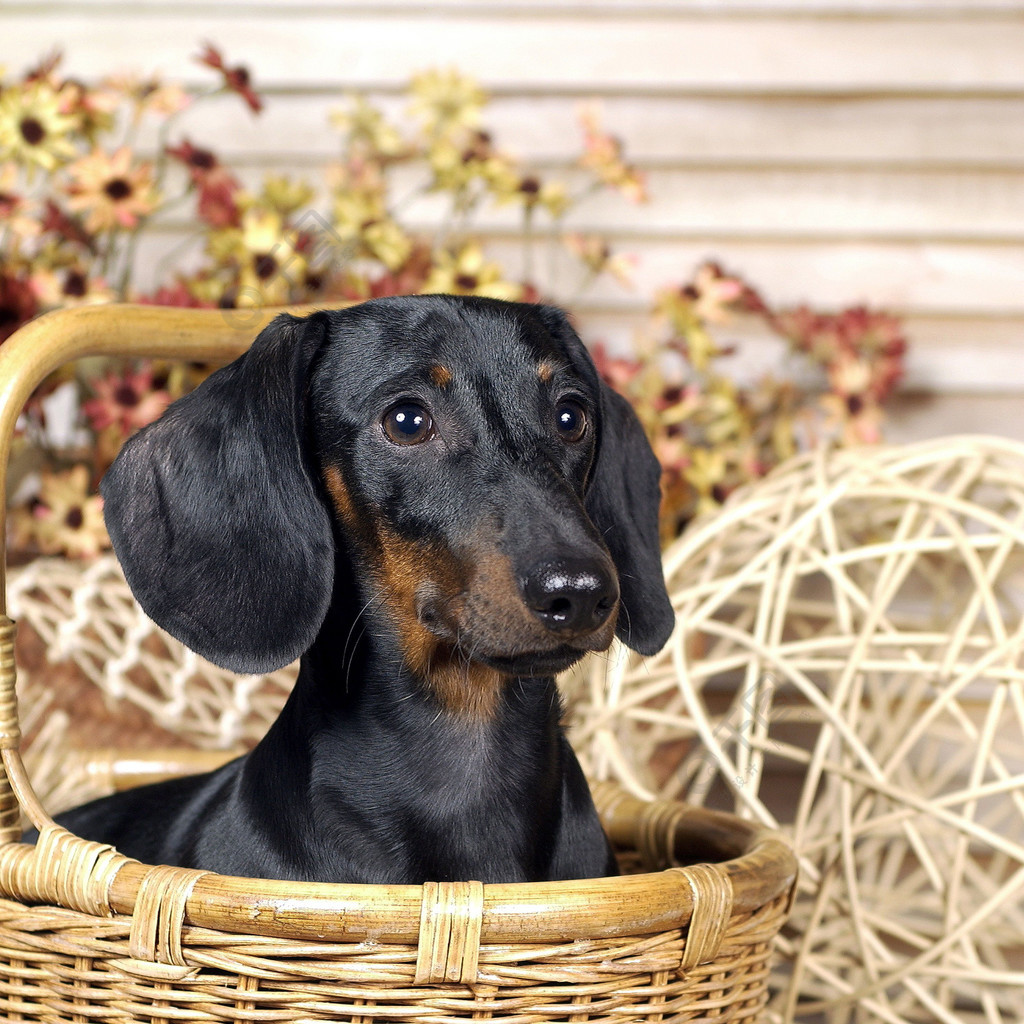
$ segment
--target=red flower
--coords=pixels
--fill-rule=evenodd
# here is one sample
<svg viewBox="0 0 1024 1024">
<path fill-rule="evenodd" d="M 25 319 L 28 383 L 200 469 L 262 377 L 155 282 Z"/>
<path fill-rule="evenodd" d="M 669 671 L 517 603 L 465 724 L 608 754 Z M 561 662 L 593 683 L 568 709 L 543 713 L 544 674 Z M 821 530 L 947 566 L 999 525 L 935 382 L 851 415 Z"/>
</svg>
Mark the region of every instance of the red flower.
<svg viewBox="0 0 1024 1024">
<path fill-rule="evenodd" d="M 0 342 L 6 339 L 38 312 L 38 302 L 29 282 L 21 278 L 0 273 Z"/>
<path fill-rule="evenodd" d="M 146 367 L 134 372 L 129 369 L 121 373 L 112 373 L 91 383 L 96 397 L 82 403 L 82 410 L 89 419 L 94 430 L 100 431 L 115 423 L 126 436 L 156 419 L 170 403 L 170 396 L 166 390 L 155 390 L 152 370 Z"/>
<path fill-rule="evenodd" d="M 611 356 L 608 352 L 603 343 L 598 342 L 592 346 L 590 350 L 595 367 L 603 380 L 618 392 L 626 393 L 630 383 L 641 371 L 643 367 L 640 360 Z"/>
<path fill-rule="evenodd" d="M 200 184 L 206 176 L 210 174 L 220 166 L 218 159 L 212 151 L 194 146 L 186 138 L 177 146 L 167 146 L 165 152 L 170 156 L 182 162 L 188 170 L 193 184 Z"/>
<path fill-rule="evenodd" d="M 262 109 L 263 104 L 261 99 L 251 87 L 250 73 L 246 67 L 240 65 L 232 68 L 227 67 L 220 52 L 208 42 L 202 54 L 197 58 L 198 62 L 220 72 L 223 78 L 223 83 L 225 88 L 240 95 L 254 113 L 258 114 Z"/>
<path fill-rule="evenodd" d="M 55 81 L 55 73 L 63 59 L 63 53 L 59 49 L 55 49 L 41 59 L 37 65 L 26 72 L 23 80 L 26 84 L 38 81 L 44 81 L 51 82 Z"/>
<path fill-rule="evenodd" d="M 784 311 L 771 318 L 772 325 L 791 342 L 797 350 L 805 352 L 825 369 L 834 381 L 837 373 L 846 374 L 849 366 L 856 364 L 869 368 L 869 380 L 866 386 L 873 401 L 882 402 L 889 396 L 903 375 L 907 344 L 900 321 L 892 316 L 859 306 L 847 309 L 837 314 L 817 314 L 804 307 Z"/>
<path fill-rule="evenodd" d="M 78 220 L 65 213 L 52 199 L 47 199 L 40 224 L 43 233 L 52 232 L 58 235 L 62 240 L 80 245 L 92 252 L 96 252 L 94 236 L 87 232 Z"/>
<path fill-rule="evenodd" d="M 181 161 L 188 169 L 193 186 L 198 190 L 198 213 L 203 220 L 215 229 L 240 226 L 240 212 L 236 199 L 241 186 L 237 180 L 219 161 L 211 151 L 194 146 L 187 139 L 176 147 L 167 147 L 166 154 Z"/>
<path fill-rule="evenodd" d="M 215 229 L 240 226 L 241 215 L 235 196 L 238 190 L 238 184 L 230 174 L 224 171 L 224 174 L 207 180 L 201 188 L 199 194 L 198 211 L 200 218 Z"/>
</svg>

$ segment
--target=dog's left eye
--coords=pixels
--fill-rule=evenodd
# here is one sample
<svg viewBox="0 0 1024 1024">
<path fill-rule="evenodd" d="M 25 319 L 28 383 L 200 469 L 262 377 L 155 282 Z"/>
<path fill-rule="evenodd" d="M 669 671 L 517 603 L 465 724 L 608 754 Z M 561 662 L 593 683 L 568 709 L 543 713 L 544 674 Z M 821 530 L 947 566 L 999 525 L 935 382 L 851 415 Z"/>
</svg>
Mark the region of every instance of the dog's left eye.
<svg viewBox="0 0 1024 1024">
<path fill-rule="evenodd" d="M 428 440 L 434 436 L 434 425 L 429 412 L 418 404 L 407 402 L 395 405 L 385 413 L 382 424 L 385 433 L 389 440 L 398 445 L 415 445 Z"/>
<path fill-rule="evenodd" d="M 568 442 L 579 442 L 584 436 L 587 429 L 587 414 L 583 408 L 578 402 L 566 399 L 560 402 L 556 408 L 555 417 L 557 429 L 562 439 Z"/>
</svg>

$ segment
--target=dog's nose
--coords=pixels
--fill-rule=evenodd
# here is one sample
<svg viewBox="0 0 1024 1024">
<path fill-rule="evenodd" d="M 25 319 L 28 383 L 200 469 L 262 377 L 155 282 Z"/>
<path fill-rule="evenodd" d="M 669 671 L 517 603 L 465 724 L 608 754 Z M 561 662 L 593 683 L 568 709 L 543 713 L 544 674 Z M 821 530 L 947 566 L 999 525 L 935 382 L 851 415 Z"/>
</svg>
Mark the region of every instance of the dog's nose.
<svg viewBox="0 0 1024 1024">
<path fill-rule="evenodd" d="M 563 559 L 545 563 L 535 568 L 523 581 L 523 592 L 527 604 L 544 626 L 553 632 L 577 636 L 595 630 L 607 621 L 618 601 L 619 589 L 615 574 L 591 559 Z"/>
</svg>

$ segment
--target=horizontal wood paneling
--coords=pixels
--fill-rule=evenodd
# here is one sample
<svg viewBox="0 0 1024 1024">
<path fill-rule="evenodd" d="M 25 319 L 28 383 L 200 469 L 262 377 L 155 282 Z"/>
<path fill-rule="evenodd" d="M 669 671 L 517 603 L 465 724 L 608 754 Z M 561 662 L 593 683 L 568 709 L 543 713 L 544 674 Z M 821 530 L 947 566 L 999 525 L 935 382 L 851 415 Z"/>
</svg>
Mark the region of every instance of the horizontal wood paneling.
<svg viewBox="0 0 1024 1024">
<path fill-rule="evenodd" d="M 1012 171 L 1024 170 L 1024 96 L 980 99 L 968 96 L 909 98 L 899 95 L 816 98 L 751 96 L 679 95 L 636 98 L 604 93 L 595 86 L 604 120 L 627 139 L 630 156 L 647 166 L 689 167 L 715 165 L 908 169 L 972 171 L 981 168 Z M 344 103 L 345 86 L 329 92 L 274 93 L 261 117 L 237 116 L 234 101 L 200 106 L 183 118 L 186 129 L 201 137 L 216 139 L 220 151 L 257 163 L 288 163 L 300 158 L 328 159 L 337 152 L 337 136 L 328 128 L 330 112 Z M 550 93 L 526 99 L 516 95 L 496 95 L 487 109 L 487 124 L 523 158 L 552 164 L 569 158 L 580 140 L 579 115 L 587 101 Z M 397 94 L 376 92 L 368 97 L 399 120 L 408 103 Z"/>
<path fill-rule="evenodd" d="M 646 17 L 627 17 L 598 9 L 580 14 L 551 5 L 546 17 L 509 10 L 500 22 L 458 9 L 400 16 L 345 12 L 344 4 L 327 13 L 317 6 L 281 4 L 231 10 L 203 5 L 182 18 L 177 6 L 55 8 L 43 35 L 46 7 L 8 6 L 3 15 L 6 54 L 31 54 L 46 39 L 73 51 L 72 67 L 86 76 L 110 71 L 113 39 L 131 29 L 122 58 L 144 54 L 148 65 L 178 70 L 198 38 L 230 42 L 239 57 L 254 60 L 266 85 L 313 86 L 350 82 L 366 85 L 402 82 L 415 67 L 456 65 L 491 86 L 511 90 L 563 88 L 667 94 L 683 90 L 837 92 L 855 90 L 1021 93 L 1024 20 L 1017 18 L 852 18 L 839 22 L 810 15 L 779 14 L 770 18 L 737 14 L 728 18 L 668 16 L 659 10 Z"/>
<path fill-rule="evenodd" d="M 907 392 L 935 391 L 935 401 L 908 397 L 900 414 L 914 431 L 933 431 L 948 405 L 951 426 L 1024 436 L 1024 0 L 438 0 L 307 0 L 292 4 L 246 0 L 88 0 L 53 2 L 8 1 L 0 9 L 0 62 L 16 70 L 57 45 L 67 50 L 69 69 L 86 78 L 129 67 L 199 83 L 210 80 L 190 59 L 207 38 L 223 48 L 230 61 L 248 64 L 269 102 L 263 117 L 251 118 L 232 98 L 187 112 L 181 131 L 218 149 L 250 184 L 272 171 L 319 178 L 338 148 L 327 118 L 349 90 L 364 89 L 398 116 L 404 108 L 403 87 L 415 69 L 452 65 L 477 76 L 494 96 L 487 118 L 500 144 L 547 173 L 572 177 L 581 100 L 600 95 L 605 123 L 626 139 L 631 156 L 649 176 L 652 204 L 636 207 L 609 196 L 590 202 L 572 215 L 570 227 L 603 231 L 637 259 L 633 292 L 609 282 L 578 296 L 578 277 L 559 259 L 542 282 L 562 301 L 574 304 L 587 335 L 627 345 L 655 288 L 681 281 L 707 256 L 746 276 L 773 302 L 838 306 L 864 302 L 905 314 L 913 345 L 908 365 Z M 517 223 L 508 211 L 497 211 L 480 222 L 497 255 L 518 260 Z M 144 247 L 150 275 L 159 276 L 161 255 L 188 235 L 187 223 L 170 222 Z M 738 373 L 777 365 L 778 350 L 763 338 L 745 337 Z M 411 209 L 414 223 L 427 225 L 433 208 L 427 202 Z"/>
<path fill-rule="evenodd" d="M 1016 248 L 1024 235 L 1024 174 L 996 173 L 970 175 L 958 173 L 895 174 L 877 171 L 858 171 L 710 167 L 649 171 L 647 176 L 652 202 L 634 204 L 613 193 L 599 192 L 586 198 L 570 213 L 569 222 L 577 230 L 598 231 L 624 243 L 655 244 L 720 238 L 731 243 L 798 242 L 852 242 L 903 247 L 932 242 L 958 247 Z M 269 173 L 296 173 L 319 190 L 314 206 L 325 210 L 330 160 L 251 165 L 240 160 L 233 163 L 241 182 L 256 189 Z M 403 221 L 414 224 L 442 217 L 449 204 L 445 195 L 421 194 L 427 179 L 420 173 L 392 174 L 394 196 L 402 199 Z M 522 217 L 514 203 L 483 206 L 474 221 L 484 233 L 509 233 L 518 230 Z M 542 165 L 574 195 L 584 192 L 589 180 L 572 170 Z M 542 211 L 536 220 L 541 229 L 551 221 Z M 940 217 L 945 225 L 940 235 L 935 232 L 934 222 Z M 993 291 L 992 301 L 1006 301 Z"/>
<path fill-rule="evenodd" d="M 935 18 L 954 14 L 958 17 L 1000 17 L 1024 10 L 1024 0 L 845 0 L 293 0 L 287 6 L 336 11 L 350 15 L 360 12 L 406 16 L 412 14 L 445 13 L 454 8 L 477 16 L 504 19 L 512 15 L 526 15 L 543 18 L 561 12 L 573 12 L 585 17 L 600 12 L 645 19 L 655 14 L 683 17 L 701 16 L 719 18 L 735 15 L 750 16 L 759 14 L 771 18 L 786 14 L 811 14 L 820 18 Z M 134 0 L 131 8 L 188 10 L 194 8 L 258 11 L 267 5 L 259 0 Z M 11 6 L 29 6 L 51 12 L 82 6 L 95 11 L 107 9 L 123 11 L 125 0 L 7 0 Z"/>
<path fill-rule="evenodd" d="M 623 234 L 609 233 L 618 250 L 634 254 L 631 288 L 610 279 L 598 284 L 605 308 L 632 313 L 658 288 L 682 284 L 703 261 L 711 257 L 752 282 L 772 303 L 789 305 L 806 302 L 824 308 L 858 304 L 889 307 L 906 315 L 973 316 L 979 318 L 1024 318 L 1024 249 L 1015 245 L 999 249 L 990 245 L 895 242 L 890 244 L 850 242 L 842 245 L 806 238 L 727 239 L 721 234 L 674 235 L 666 240 L 626 230 Z M 545 275 L 542 288 L 563 302 L 575 296 L 575 283 L 583 272 L 558 243 L 549 247 L 539 237 L 535 246 Z M 524 257 L 524 248 L 516 232 L 485 231 L 480 233 L 494 259 L 515 275 Z M 155 253 L 175 249 L 191 232 L 173 225 L 150 233 L 149 245 Z M 429 228 L 425 221 L 406 220 L 411 227 Z"/>
<path fill-rule="evenodd" d="M 961 390 L 990 397 L 1001 394 L 1013 398 L 1020 390 L 1020 353 L 1024 348 L 1024 330 L 1016 326 L 1008 328 L 999 321 L 984 322 L 912 315 L 905 323 L 913 342 L 907 361 L 904 389 L 917 394 L 948 391 L 949 381 L 956 380 Z M 794 369 L 786 360 L 785 344 L 779 339 L 741 323 L 717 330 L 717 335 L 724 343 L 737 346 L 737 356 L 719 364 L 742 381 L 749 382 L 766 373 L 780 374 L 782 367 Z M 583 336 L 589 341 L 599 341 L 625 348 L 638 331 L 649 330 L 646 309 L 627 313 L 610 312 L 602 305 L 583 300 L 575 305 L 576 321 Z M 1024 399 L 1017 399 L 1017 420 L 1024 420 Z M 1019 424 L 1011 424 L 1015 436 L 1024 436 Z M 1001 388 L 994 386 L 991 379 L 998 376 L 1005 382 Z M 979 406 L 984 406 L 984 399 L 979 398 Z"/>
<path fill-rule="evenodd" d="M 1024 297 L 1014 293 L 1020 302 L 1018 315 L 991 316 L 958 312 L 917 311 L 907 314 L 905 326 L 912 343 L 908 357 L 906 383 L 910 389 L 1001 394 L 1021 391 L 1021 354 L 1024 350 Z M 574 313 L 582 334 L 589 342 L 602 341 L 614 349 L 627 352 L 638 332 L 650 330 L 650 290 L 627 289 L 613 282 L 580 290 L 582 276 L 571 261 L 541 248 L 536 264 L 553 270 L 544 279 L 555 283 L 551 293 Z M 766 246 L 757 260 L 750 251 L 735 261 L 762 290 L 767 299 L 777 305 L 798 304 L 811 294 L 822 307 L 837 307 L 850 298 L 841 279 L 833 283 L 820 277 L 822 258 L 812 259 L 805 272 L 789 263 L 778 264 L 776 247 Z M 749 381 L 762 373 L 778 371 L 785 352 L 781 341 L 739 322 L 718 332 L 724 343 L 738 344 L 739 355 L 724 366 L 741 380 Z M 198 241 L 184 232 L 172 231 L 149 236 L 139 249 L 140 263 L 150 271 L 138 283 L 148 288 L 167 277 L 168 266 L 198 265 L 202 257 Z M 669 248 L 658 283 L 664 287 L 683 281 L 709 251 L 703 244 L 687 249 L 675 243 Z M 490 251 L 516 270 L 523 253 L 517 242 L 493 240 Z M 1021 423 L 1013 427 L 1024 437 L 1024 397 L 1020 398 Z M 879 306 L 875 293 L 868 290 L 863 299 Z M 906 256 L 894 259 L 893 265 L 900 268 L 906 261 Z M 1024 275 L 1024 253 L 1020 256 L 1020 271 Z"/>
</svg>

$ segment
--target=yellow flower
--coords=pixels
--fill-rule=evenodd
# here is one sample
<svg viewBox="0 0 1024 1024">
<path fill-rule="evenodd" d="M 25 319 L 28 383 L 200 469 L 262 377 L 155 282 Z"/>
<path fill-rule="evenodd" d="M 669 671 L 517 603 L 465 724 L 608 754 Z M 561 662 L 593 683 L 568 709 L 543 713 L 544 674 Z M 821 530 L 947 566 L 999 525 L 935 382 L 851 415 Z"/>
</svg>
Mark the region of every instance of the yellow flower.
<svg viewBox="0 0 1024 1024">
<path fill-rule="evenodd" d="M 222 264 L 235 270 L 237 277 L 236 305 L 241 306 L 280 305 L 291 300 L 293 291 L 304 281 L 308 260 L 297 248 L 297 234 L 286 227 L 279 213 L 251 205 L 243 215 L 240 228 L 230 228 L 210 235 L 208 245 L 211 255 Z"/>
<path fill-rule="evenodd" d="M 570 205 L 568 196 L 564 185 L 558 182 L 545 182 L 531 174 L 519 174 L 509 165 L 493 176 L 490 189 L 499 203 L 519 201 L 528 211 L 541 207 L 547 210 L 550 215 L 556 218 L 562 215 Z"/>
<path fill-rule="evenodd" d="M 6 87 L 0 95 L 0 160 L 13 160 L 27 167 L 30 177 L 37 167 L 49 172 L 75 156 L 75 147 L 69 135 L 78 127 L 78 120 L 63 111 L 63 96 L 46 81 L 38 80 L 21 87 Z"/>
<path fill-rule="evenodd" d="M 360 239 L 365 225 L 376 221 L 386 216 L 383 197 L 374 190 L 353 188 L 338 192 L 334 198 L 333 211 L 333 224 L 339 238 L 344 241 L 354 243 Z"/>
<path fill-rule="evenodd" d="M 398 224 L 388 218 L 364 224 L 362 231 L 362 243 L 370 255 L 376 258 L 390 270 L 397 270 L 407 262 L 413 251 L 413 243 Z"/>
<path fill-rule="evenodd" d="M 96 232 L 118 228 L 132 229 L 139 225 L 140 220 L 155 210 L 160 198 L 153 179 L 152 166 L 147 163 L 132 165 L 132 153 L 126 146 L 109 155 L 98 149 L 76 161 L 68 169 L 71 180 L 68 186 L 70 210 L 85 213 L 85 226 L 88 231 Z"/>
<path fill-rule="evenodd" d="M 18 181 L 18 172 L 14 163 L 0 165 L 0 224 L 17 239 L 33 238 L 40 234 L 41 226 L 38 219 L 29 203 L 15 191 Z"/>
<path fill-rule="evenodd" d="M 33 510 L 17 516 L 13 524 L 16 543 L 34 543 L 45 554 L 62 554 L 72 557 L 93 557 L 109 545 L 102 514 L 102 498 L 88 493 L 89 473 L 85 465 L 77 465 L 67 471 L 55 473 L 43 470 L 39 501 Z"/>
<path fill-rule="evenodd" d="M 705 435 L 710 444 L 720 447 L 749 436 L 750 428 L 735 381 L 720 375 L 715 375 L 709 380 L 704 398 L 703 418 Z"/>
<path fill-rule="evenodd" d="M 883 413 L 872 391 L 872 375 L 871 366 L 866 360 L 844 353 L 827 369 L 832 392 L 821 397 L 820 402 L 826 413 L 826 429 L 841 433 L 843 445 L 870 444 L 880 442 Z"/>
<path fill-rule="evenodd" d="M 350 105 L 347 109 L 339 108 L 331 112 L 330 121 L 346 138 L 348 145 L 363 148 L 375 157 L 383 159 L 398 157 L 406 148 L 398 131 L 386 121 L 381 111 L 374 107 L 361 95 L 352 95 L 346 98 Z"/>
<path fill-rule="evenodd" d="M 137 117 L 145 113 L 151 113 L 158 116 L 167 117 L 183 110 L 191 103 L 191 97 L 182 87 L 174 84 L 163 83 L 156 78 L 142 79 L 133 74 L 122 74 L 109 77 L 103 83 L 109 90 L 126 96 L 135 105 Z"/>
<path fill-rule="evenodd" d="M 429 147 L 426 157 L 434 177 L 431 187 L 435 190 L 457 192 L 465 188 L 478 174 L 478 169 L 472 161 L 466 159 L 464 147 L 456 145 L 452 140 L 446 138 L 437 140 Z"/>
<path fill-rule="evenodd" d="M 489 133 L 476 130 L 454 136 L 436 138 L 429 147 L 425 155 L 435 177 L 430 187 L 438 191 L 460 192 L 474 181 L 483 181 L 498 199 L 514 197 L 522 180 L 510 159 L 495 149 Z"/>
<path fill-rule="evenodd" d="M 475 126 L 479 123 L 481 111 L 487 100 L 486 94 L 474 80 L 462 75 L 455 68 L 447 71 L 429 70 L 413 77 L 410 91 L 413 98 L 410 110 L 423 124 L 428 131 L 435 134 L 444 134 Z"/>
<path fill-rule="evenodd" d="M 328 171 L 327 179 L 336 205 L 334 213 L 339 231 L 349 231 L 349 237 L 355 237 L 359 224 L 368 217 L 382 217 L 386 211 L 387 185 L 381 166 L 376 161 L 355 157 L 341 165 L 333 167 Z"/>
<path fill-rule="evenodd" d="M 731 320 L 732 307 L 743 298 L 745 291 L 743 283 L 739 279 L 725 275 L 718 266 L 712 263 L 704 263 L 699 268 L 694 278 L 692 288 L 696 295 L 694 302 L 694 311 L 699 318 L 708 322 L 718 324 L 726 324 Z"/>
<path fill-rule="evenodd" d="M 283 217 L 287 217 L 312 202 L 315 196 L 315 190 L 306 182 L 293 180 L 284 175 L 276 176 L 268 175 L 265 179 L 261 198 L 265 204 Z"/>
<path fill-rule="evenodd" d="M 114 292 L 102 278 L 90 278 L 87 271 L 80 266 L 74 264 L 63 268 L 45 267 L 36 271 L 31 277 L 31 284 L 41 306 L 49 308 L 96 304 L 112 301 L 115 297 Z"/>
<path fill-rule="evenodd" d="M 76 129 L 91 145 L 100 133 L 111 131 L 115 125 L 115 114 L 120 103 L 120 97 L 113 91 L 104 87 L 90 88 L 76 81 L 69 81 L 62 86 L 60 92 L 61 112 L 76 119 Z"/>
<path fill-rule="evenodd" d="M 720 490 L 726 478 L 727 468 L 726 454 L 721 450 L 697 447 L 690 452 L 690 465 L 683 470 L 683 476 L 696 492 L 698 497 L 696 512 L 700 514 L 714 509 L 720 502 Z"/>
<path fill-rule="evenodd" d="M 505 280 L 501 269 L 497 264 L 487 261 L 480 246 L 475 243 L 468 243 L 458 253 L 440 252 L 422 289 L 422 293 L 444 293 L 462 295 L 476 295 L 515 301 L 523 295 L 521 286 Z"/>
<path fill-rule="evenodd" d="M 871 391 L 872 375 L 870 363 L 866 360 L 847 353 L 842 353 L 829 367 L 829 380 L 834 391 L 842 397 L 863 396 Z"/>
<path fill-rule="evenodd" d="M 167 117 L 184 109 L 191 103 L 191 97 L 180 85 L 161 83 L 156 80 L 149 80 L 141 85 L 137 100 L 142 110 L 149 112 L 157 116 Z"/>
<path fill-rule="evenodd" d="M 567 210 L 570 204 L 569 198 L 564 184 L 560 182 L 538 182 L 534 176 L 527 175 L 520 182 L 519 191 L 523 198 L 524 204 L 531 207 L 540 206 L 545 208 L 552 217 L 559 217 Z"/>
<path fill-rule="evenodd" d="M 605 239 L 595 234 L 570 233 L 563 240 L 565 245 L 584 265 L 591 275 L 596 276 L 603 273 L 609 273 L 624 286 L 632 286 L 631 274 L 637 258 L 623 255 L 614 255 Z"/>
<path fill-rule="evenodd" d="M 592 107 L 582 112 L 581 119 L 584 130 L 584 152 L 579 161 L 581 166 L 591 171 L 604 184 L 621 192 L 626 198 L 638 203 L 647 201 L 645 177 L 634 167 L 626 163 L 623 157 L 624 149 L 621 140 L 601 129 L 598 110 Z"/>
<path fill-rule="evenodd" d="M 700 294 L 695 286 L 687 285 L 679 288 L 664 289 L 655 294 L 655 314 L 665 320 L 679 340 L 684 355 L 695 369 L 701 372 L 708 370 L 713 359 L 723 353 L 721 348 L 707 328 L 701 315 L 708 310 L 700 305 Z"/>
<path fill-rule="evenodd" d="M 242 221 L 242 245 L 249 257 L 242 262 L 239 280 L 241 304 L 248 304 L 247 296 L 253 300 L 251 304 L 270 305 L 284 303 L 289 300 L 292 289 L 305 275 L 307 261 L 297 250 L 295 233 L 285 230 L 281 217 L 272 211 L 251 210 L 244 215 Z"/>
<path fill-rule="evenodd" d="M 200 306 L 214 308 L 220 305 L 225 296 L 225 289 L 224 282 L 212 272 L 208 270 L 203 270 L 191 278 L 182 281 L 185 296 L 191 297 L 194 302 Z M 232 232 L 238 229 L 227 229 Z M 207 248 L 213 249 L 212 245 Z"/>
<path fill-rule="evenodd" d="M 338 238 L 354 247 L 356 256 L 377 259 L 390 270 L 395 270 L 404 265 L 411 255 L 413 247 L 412 241 L 390 215 L 386 205 L 386 185 L 377 164 L 355 160 L 336 172 L 334 179 L 333 227 Z"/>
</svg>

